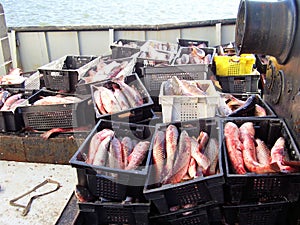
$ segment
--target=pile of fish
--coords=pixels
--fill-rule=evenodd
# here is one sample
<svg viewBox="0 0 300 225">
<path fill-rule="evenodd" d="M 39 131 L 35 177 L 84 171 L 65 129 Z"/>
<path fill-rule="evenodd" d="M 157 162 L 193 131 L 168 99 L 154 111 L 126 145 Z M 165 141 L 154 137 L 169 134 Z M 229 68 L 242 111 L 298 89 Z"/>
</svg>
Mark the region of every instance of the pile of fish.
<svg viewBox="0 0 300 225">
<path fill-rule="evenodd" d="M 143 48 L 140 53 L 138 57 L 141 58 L 145 59 L 149 59 L 161 61 L 171 61 L 174 57 L 175 53 L 163 51 L 159 51 L 155 49 L 155 48 L 150 45 L 147 45 L 149 46 Z"/>
<path fill-rule="evenodd" d="M 231 117 L 246 116 L 253 116 L 262 117 L 267 115 L 265 108 L 257 104 L 258 100 L 256 95 L 252 95 L 248 97 L 245 101 L 239 99 L 230 94 L 228 94 L 222 93 L 221 96 L 219 108 L 221 114 L 225 116 Z"/>
<path fill-rule="evenodd" d="M 255 131 L 253 122 L 244 122 L 239 128 L 235 123 L 231 122 L 227 122 L 224 127 L 224 134 L 227 150 L 228 155 L 232 166 L 236 174 L 246 174 L 248 171 L 259 174 L 282 172 L 296 172 L 298 168 L 288 165 L 284 165 L 285 139 L 280 136 L 270 150 L 265 143 L 260 139 L 255 136 Z"/>
<path fill-rule="evenodd" d="M 178 47 L 177 44 L 166 42 L 159 42 L 153 41 L 149 41 L 145 44 L 148 45 L 156 50 L 161 51 L 165 51 L 176 52 Z"/>
<path fill-rule="evenodd" d="M 95 91 L 93 92 L 93 96 L 94 102 L 100 114 L 104 115 L 105 114 L 111 114 L 119 112 L 125 110 L 143 105 L 144 101 L 142 96 L 140 92 L 133 86 L 127 85 L 123 80 L 115 79 L 109 82 L 102 86 L 98 86 L 94 85 Z"/>
<path fill-rule="evenodd" d="M 174 184 L 199 177 L 217 174 L 218 167 L 217 169 L 219 149 L 219 142 L 214 138 L 211 137 L 205 132 L 201 130 L 198 137 L 190 136 L 186 130 L 179 130 L 175 125 L 171 124 L 167 126 L 166 131 L 159 130 L 155 133 L 153 145 L 153 154 L 152 152 L 153 165 L 155 173 L 155 184 Z"/>
<path fill-rule="evenodd" d="M 150 143 L 149 141 L 138 141 L 131 138 L 127 136 L 121 137 L 117 137 L 114 131 L 110 129 L 106 128 L 94 134 L 90 142 L 87 156 L 86 163 L 93 165 L 100 166 L 104 166 L 117 169 L 134 170 L 138 168 L 145 158 L 149 149 Z"/>
<path fill-rule="evenodd" d="M 178 56 L 177 59 L 176 57 L 175 64 L 181 65 L 179 64 L 210 64 L 210 63 L 212 59 L 212 55 L 210 54 L 206 54 L 206 52 L 202 49 L 195 46 L 191 46 L 190 48 L 189 46 L 190 52 L 188 53 L 182 53 L 179 58 Z"/>
<path fill-rule="evenodd" d="M 172 78 L 168 79 L 164 84 L 164 94 L 167 95 L 171 95 L 190 96 L 203 96 L 207 95 L 206 91 L 209 86 L 209 84 L 201 84 L 196 81 L 179 80 L 177 76 L 172 76 Z"/>
<path fill-rule="evenodd" d="M 82 81 L 83 79 L 85 83 L 89 83 L 97 81 L 103 81 L 101 80 L 111 79 L 117 77 L 120 73 L 122 71 L 128 66 L 129 62 L 130 61 L 124 61 L 120 62 L 114 61 L 108 61 L 104 59 L 100 59 L 98 63 L 95 67 L 90 68 L 87 73 L 86 76 L 82 77 Z"/>
<path fill-rule="evenodd" d="M 25 99 L 23 98 L 23 94 L 21 93 L 16 94 L 12 94 L 9 92 L 5 90 L 1 91 L 0 92 L 0 111 L 15 111 L 13 110 L 27 99 Z"/>
<path fill-rule="evenodd" d="M 33 105 L 37 106 L 38 105 L 50 105 L 63 104 L 67 104 L 79 102 L 81 101 L 81 99 L 75 96 L 66 96 L 59 94 L 52 96 L 40 96 L 40 99 L 34 102 Z"/>
<path fill-rule="evenodd" d="M 1 76 L 0 77 L 0 84 L 4 85 L 15 84 L 19 84 L 25 81 L 25 79 L 21 74 L 21 69 L 19 68 L 14 68 L 16 69 L 11 69 L 9 73 L 7 75 Z"/>
</svg>

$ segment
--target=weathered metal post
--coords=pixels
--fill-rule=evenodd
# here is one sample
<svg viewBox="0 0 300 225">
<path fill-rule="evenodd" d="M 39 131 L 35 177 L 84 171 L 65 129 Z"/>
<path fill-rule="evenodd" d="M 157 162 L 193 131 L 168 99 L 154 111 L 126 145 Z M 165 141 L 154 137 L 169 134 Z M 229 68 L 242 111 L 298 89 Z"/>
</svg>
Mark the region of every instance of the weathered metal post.
<svg viewBox="0 0 300 225">
<path fill-rule="evenodd" d="M 7 32 L 7 28 L 6 23 L 5 16 L 2 4 L 0 2 L 0 76 L 2 76 L 8 73 L 12 66 L 12 62 L 10 50 L 9 40 Z"/>
</svg>

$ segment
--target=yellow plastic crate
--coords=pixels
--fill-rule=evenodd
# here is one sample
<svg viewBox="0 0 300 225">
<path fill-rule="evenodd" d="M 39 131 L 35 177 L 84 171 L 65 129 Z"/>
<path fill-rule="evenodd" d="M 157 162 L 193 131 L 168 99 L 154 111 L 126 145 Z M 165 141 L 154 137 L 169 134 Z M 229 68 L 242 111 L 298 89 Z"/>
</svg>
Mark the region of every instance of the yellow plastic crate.
<svg viewBox="0 0 300 225">
<path fill-rule="evenodd" d="M 241 56 L 214 56 L 214 60 L 216 65 L 216 75 L 222 76 L 235 75 L 243 75 L 252 74 L 253 64 L 255 64 L 256 59 L 254 55 L 252 54 L 241 54 Z"/>
</svg>

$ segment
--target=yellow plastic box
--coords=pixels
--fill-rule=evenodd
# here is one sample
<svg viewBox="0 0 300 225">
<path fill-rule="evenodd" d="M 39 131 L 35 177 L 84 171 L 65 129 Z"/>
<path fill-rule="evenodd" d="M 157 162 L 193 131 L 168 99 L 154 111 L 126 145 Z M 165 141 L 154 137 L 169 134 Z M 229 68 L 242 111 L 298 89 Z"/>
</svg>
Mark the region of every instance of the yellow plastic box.
<svg viewBox="0 0 300 225">
<path fill-rule="evenodd" d="M 251 74 L 253 69 L 253 64 L 255 64 L 256 60 L 255 56 L 252 54 L 241 54 L 241 56 L 214 56 L 214 61 L 216 65 L 216 75 L 220 76 L 237 75 L 244 75 Z"/>
</svg>

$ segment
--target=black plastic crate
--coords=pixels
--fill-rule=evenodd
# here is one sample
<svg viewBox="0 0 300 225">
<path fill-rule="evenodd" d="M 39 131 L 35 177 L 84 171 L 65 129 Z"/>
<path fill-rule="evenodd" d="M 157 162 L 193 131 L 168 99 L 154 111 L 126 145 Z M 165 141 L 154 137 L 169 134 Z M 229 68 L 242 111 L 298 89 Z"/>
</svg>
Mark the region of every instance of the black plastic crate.
<svg viewBox="0 0 300 225">
<path fill-rule="evenodd" d="M 92 85 L 91 84 L 92 101 L 93 99 L 94 111 L 95 111 L 97 120 L 101 119 L 124 120 L 135 122 L 137 122 L 144 119 L 145 118 L 143 114 L 148 111 L 152 109 L 153 103 L 153 101 L 151 97 L 144 86 L 139 77 L 135 73 L 125 77 L 124 82 L 128 85 L 135 88 L 141 95 L 143 99 L 143 104 L 140 106 L 134 107 L 111 114 L 101 114 L 97 107 L 94 96 L 94 93 L 98 86 L 99 87 L 105 87 L 111 89 L 114 82 L 113 80 L 108 80 L 96 83 Z"/>
<path fill-rule="evenodd" d="M 55 91 L 60 91 L 71 92 L 75 91 L 75 86 L 78 82 L 82 75 L 87 71 L 89 67 L 85 65 L 97 58 L 96 56 L 90 56 L 70 55 L 66 55 L 45 65 L 38 68 L 39 73 L 43 75 L 44 82 L 47 89 Z"/>
<path fill-rule="evenodd" d="M 199 65 L 193 64 L 195 65 L 189 64 L 191 65 L 177 65 L 157 66 L 153 67 L 149 66 L 147 67 L 143 67 L 143 74 L 144 82 L 145 86 L 152 96 L 153 95 L 158 96 L 161 86 L 162 82 L 166 81 L 174 76 L 178 76 L 178 79 L 185 80 L 206 80 L 208 76 L 208 65 L 204 65 L 197 64 Z"/>
<path fill-rule="evenodd" d="M 86 95 L 84 96 L 72 94 L 62 93 L 57 92 L 44 89 L 41 89 L 28 98 L 28 105 L 19 107 L 26 127 L 39 130 L 43 130 L 55 128 L 67 128 L 84 126 L 92 124 L 95 124 L 95 115 L 91 101 L 91 96 Z M 48 105 L 31 105 L 36 101 L 44 97 L 49 96 L 56 96 L 54 95 L 70 96 L 74 96 L 80 98 L 80 101 L 75 103 L 62 104 Z"/>
<path fill-rule="evenodd" d="M 0 110 L 0 132 L 15 132 L 20 130 L 25 127 L 21 112 L 20 111 L 19 106 L 26 105 L 27 103 L 26 99 L 27 99 L 31 96 L 32 92 L 27 92 L 21 91 L 18 89 L 14 89 L 7 92 L 11 93 L 10 94 L 10 96 L 17 95 L 21 95 L 21 98 L 25 100 L 16 107 L 12 109 L 6 110 Z"/>
<path fill-rule="evenodd" d="M 284 198 L 292 202 L 298 200 L 300 193 L 300 172 L 284 173 L 279 172 L 275 173 L 258 174 L 249 172 L 245 174 L 236 174 L 233 169 L 227 153 L 227 149 L 224 137 L 224 127 L 227 122 L 233 122 L 239 127 L 246 122 L 252 122 L 255 129 L 255 138 L 259 138 L 271 149 L 274 144 L 279 137 L 283 137 L 285 140 L 285 154 L 288 160 L 294 160 L 299 161 L 300 157 L 299 151 L 284 120 L 280 118 L 262 118 L 254 117 L 228 118 L 222 120 L 222 133 L 223 145 L 224 164 L 225 182 L 224 189 L 225 201 L 230 203 L 239 204 L 253 202 L 264 202 L 277 201 Z"/>
<path fill-rule="evenodd" d="M 187 131 L 190 137 L 194 136 L 198 137 L 200 131 L 205 131 L 210 138 L 216 138 L 219 144 L 218 164 L 217 167 L 219 172 L 213 175 L 195 178 L 190 180 L 175 184 L 166 184 L 164 185 L 156 184 L 155 179 L 155 171 L 153 166 L 150 167 L 145 186 L 144 191 L 145 198 L 152 202 L 158 210 L 160 214 L 170 212 L 170 208 L 177 206 L 183 206 L 187 204 L 199 204 L 209 202 L 211 201 L 220 204 L 224 203 L 223 189 L 223 185 L 225 182 L 222 165 L 221 154 L 221 139 L 219 130 L 220 128 L 219 119 L 215 117 L 213 118 L 209 118 L 173 123 L 178 128 L 179 132 L 183 129 Z M 156 125 L 156 133 L 159 129 L 165 131 L 169 124 L 164 123 Z M 153 148 L 153 140 L 150 147 Z M 152 163 L 152 157 L 151 159 L 151 165 Z"/>
<path fill-rule="evenodd" d="M 201 71 L 208 71 L 208 65 L 210 68 L 213 62 L 214 55 L 216 54 L 216 48 L 212 47 L 202 47 L 198 49 L 204 50 L 205 56 L 210 55 L 212 55 L 211 56 L 210 60 L 208 64 L 207 63 L 203 63 L 195 64 L 199 67 L 198 69 L 202 68 L 201 67 L 206 67 L 201 69 Z M 174 66 L 179 64 L 177 60 L 181 58 L 183 54 L 190 55 L 193 49 L 192 47 L 180 47 L 173 61 Z M 192 63 L 188 62 L 187 63 L 183 65 L 188 65 Z"/>
<path fill-rule="evenodd" d="M 140 47 L 147 41 L 136 40 L 124 39 L 118 39 L 120 40 L 116 41 L 111 45 L 110 46 L 112 53 L 112 58 L 114 59 L 119 58 L 130 57 L 140 51 Z"/>
<path fill-rule="evenodd" d="M 209 47 L 209 41 L 205 40 L 201 40 L 185 39 L 177 39 L 177 42 L 179 46 L 184 47 L 197 46 L 202 45 L 206 45 L 202 47 Z"/>
<path fill-rule="evenodd" d="M 228 206 L 224 205 L 222 208 L 224 213 L 225 222 L 229 224 L 250 225 L 250 224 L 261 225 L 278 225 L 287 224 L 287 219 L 288 215 L 287 214 L 289 203 L 290 202 L 282 200 L 277 202 L 259 203 L 251 203 L 239 205 L 234 205 Z"/>
<path fill-rule="evenodd" d="M 260 76 L 261 75 L 241 75 L 237 76 L 217 76 L 217 80 L 218 80 L 222 88 L 222 92 L 229 93 L 248 93 L 259 92 L 258 87 Z"/>
<path fill-rule="evenodd" d="M 88 70 L 85 72 L 76 85 L 76 93 L 79 94 L 91 94 L 91 85 L 99 83 L 100 81 L 104 81 L 112 79 L 114 77 L 110 77 L 110 72 L 115 77 L 120 77 L 124 76 L 125 77 L 133 74 L 136 59 L 132 57 L 113 59 L 109 57 L 98 57 L 98 58 L 94 60 L 88 64 Z M 101 65 L 103 66 L 104 64 L 108 66 L 101 69 L 103 71 L 111 65 L 116 64 L 114 65 L 118 68 L 116 70 L 115 67 L 111 67 L 110 70 L 107 70 L 105 75 L 100 77 L 99 75 L 99 80 L 97 79 L 93 79 L 89 80 L 90 75 L 89 77 L 90 72 L 95 72 L 96 74 L 99 70 L 97 65 Z M 128 63 L 123 69 L 119 70 L 120 69 L 119 65 L 123 63 Z"/>
<path fill-rule="evenodd" d="M 150 215 L 149 219 L 150 219 L 151 224 L 168 225 L 200 225 L 198 224 L 205 225 L 222 225 L 223 215 L 221 208 L 221 205 L 216 204 L 213 202 L 209 202 L 207 203 L 198 205 L 190 207 L 185 209 L 181 209 L 177 211 L 164 214 L 158 214 Z"/>
<path fill-rule="evenodd" d="M 251 93 L 246 94 L 240 93 L 233 93 L 229 94 L 240 100 L 245 101 L 250 97 L 254 95 L 255 97 L 255 104 L 256 104 L 264 108 L 266 112 L 266 116 L 261 116 L 264 117 L 269 117 L 273 118 L 277 117 L 276 113 L 272 110 L 268 104 L 263 100 L 259 94 L 255 93 L 249 94 Z M 239 117 L 250 117 L 255 116 L 254 114 L 254 110 L 250 111 L 245 111 L 245 112 L 240 114 Z M 218 110 L 217 116 L 223 117 L 227 117 L 226 116 L 222 110 L 220 109 L 221 105 L 220 106 Z M 222 96 L 223 95 L 221 92 L 221 97 L 220 101 L 225 100 Z M 225 95 L 229 93 L 227 93 L 223 94 Z"/>
<path fill-rule="evenodd" d="M 135 170 L 131 170 L 117 169 L 104 166 L 96 166 L 85 162 L 85 159 L 88 153 L 90 142 L 94 134 L 106 128 L 114 131 L 116 137 L 122 137 L 127 136 L 137 141 L 151 141 L 152 135 L 156 128 L 153 126 L 115 121 L 101 119 L 96 125 L 84 142 L 70 160 L 71 165 L 76 168 L 77 172 L 78 184 L 87 188 L 93 196 L 100 198 L 101 197 L 111 200 L 124 200 L 128 196 L 143 199 L 143 186 L 144 186 L 149 167 L 149 162 L 151 157 L 150 150 L 147 154 L 141 166 Z"/>
<path fill-rule="evenodd" d="M 80 212 L 89 213 L 89 217 L 93 218 L 94 223 L 98 225 L 102 225 L 115 224 L 121 225 L 125 224 L 132 225 L 148 225 L 149 223 L 148 215 L 150 212 L 150 203 L 134 203 L 108 202 L 104 202 L 96 201 L 95 203 L 85 202 L 86 203 L 79 202 L 78 205 Z"/>
</svg>

